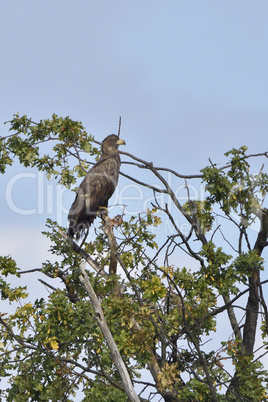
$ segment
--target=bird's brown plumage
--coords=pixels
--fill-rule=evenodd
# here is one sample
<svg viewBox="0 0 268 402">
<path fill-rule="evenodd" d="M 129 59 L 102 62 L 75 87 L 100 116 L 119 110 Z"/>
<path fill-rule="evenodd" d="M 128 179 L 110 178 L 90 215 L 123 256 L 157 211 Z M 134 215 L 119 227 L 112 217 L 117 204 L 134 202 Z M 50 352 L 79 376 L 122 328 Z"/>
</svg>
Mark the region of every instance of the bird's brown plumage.
<svg viewBox="0 0 268 402">
<path fill-rule="evenodd" d="M 68 235 L 72 237 L 77 233 L 78 238 L 84 230 L 90 227 L 90 226 L 96 217 L 99 206 L 107 208 L 109 199 L 112 195 L 117 185 L 119 175 L 120 163 L 120 158 L 118 150 L 118 146 L 126 143 L 118 138 L 115 134 L 111 134 L 102 141 L 102 156 L 98 161 L 89 171 L 82 182 L 77 192 L 75 200 L 70 209 L 68 217 L 69 225 Z"/>
</svg>

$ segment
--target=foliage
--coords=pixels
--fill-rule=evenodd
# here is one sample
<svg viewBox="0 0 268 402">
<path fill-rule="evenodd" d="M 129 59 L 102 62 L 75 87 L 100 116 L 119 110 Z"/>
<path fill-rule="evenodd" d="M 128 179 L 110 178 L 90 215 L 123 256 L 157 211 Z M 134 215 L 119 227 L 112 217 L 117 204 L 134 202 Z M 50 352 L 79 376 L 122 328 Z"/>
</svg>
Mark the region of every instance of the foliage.
<svg viewBox="0 0 268 402">
<path fill-rule="evenodd" d="M 95 318 L 95 313 L 80 279 L 80 264 L 86 259 L 88 277 L 101 303 L 105 318 L 135 387 L 141 382 L 141 399 L 148 400 L 151 391 L 167 401 L 196 400 L 267 400 L 266 388 L 268 375 L 254 351 L 254 343 L 257 333 L 267 336 L 268 319 L 261 275 L 265 265 L 260 253 L 257 234 L 251 241 L 249 232 L 251 225 L 267 211 L 262 206 L 268 187 L 268 175 L 261 170 L 256 174 L 250 173 L 248 149 L 244 146 L 226 153 L 227 165 L 223 168 L 213 164 L 202 169 L 200 179 L 206 187 L 206 199 L 189 200 L 182 206 L 158 168 L 136 157 L 141 167 L 149 170 L 159 179 L 166 197 L 163 205 L 159 203 L 135 216 L 125 216 L 125 212 L 109 218 L 112 232 L 116 239 L 118 264 L 116 275 L 108 275 L 111 253 L 110 240 L 103 222 L 95 227 L 96 236 L 94 240 L 84 242 L 81 249 L 64 238 L 65 229 L 47 219 L 47 229 L 43 233 L 51 242 L 50 251 L 56 258 L 55 262 L 48 260 L 40 264 L 39 275 L 49 281 L 50 291 L 33 300 L 25 287 L 12 287 L 9 280 L 16 276 L 18 282 L 23 274 L 11 256 L 0 256 L 1 277 L 0 281 L 1 297 L 15 307 L 12 313 L 1 313 L 0 339 L 1 375 L 9 380 L 9 385 L 0 392 L 3 401 L 73 401 L 78 390 L 84 401 L 127 401 L 124 385 L 111 358 L 108 346 Z M 3 174 L 17 156 L 22 165 L 44 171 L 48 177 L 57 177 L 60 183 L 69 188 L 87 171 L 89 156 L 98 158 L 100 152 L 94 145 L 94 138 L 87 134 L 81 123 L 57 116 L 35 123 L 26 116 L 16 116 L 10 122 L 12 135 L 0 139 L 0 169 Z M 249 315 L 248 301 L 252 302 L 252 282 L 257 300 L 256 316 L 260 315 L 261 305 L 263 324 L 258 328 L 259 323 Z M 190 224 L 189 232 L 183 235 L 176 223 L 178 215 Z M 162 233 L 163 221 L 169 219 L 176 234 Z M 245 332 L 252 334 L 253 342 L 250 350 L 245 338 Z M 226 320 L 226 333 L 220 333 L 218 326 L 222 320 Z M 218 339 L 217 350 L 210 346 L 210 339 Z M 175 211 L 172 215 L 167 199 L 175 205 Z M 268 229 L 262 225 L 262 233 L 268 238 Z M 262 346 L 262 354 L 268 353 L 265 341 Z M 233 228 L 224 232 L 225 221 Z M 184 256 L 188 256 L 189 265 L 182 263 Z M 62 286 L 55 285 L 57 277 L 61 279 Z M 239 315 L 242 308 L 246 317 Z M 153 234 L 156 227 L 159 235 Z M 178 263 L 169 263 L 171 258 Z M 262 236 L 262 247 L 266 246 Z M 152 188 L 155 193 L 160 189 Z"/>
</svg>

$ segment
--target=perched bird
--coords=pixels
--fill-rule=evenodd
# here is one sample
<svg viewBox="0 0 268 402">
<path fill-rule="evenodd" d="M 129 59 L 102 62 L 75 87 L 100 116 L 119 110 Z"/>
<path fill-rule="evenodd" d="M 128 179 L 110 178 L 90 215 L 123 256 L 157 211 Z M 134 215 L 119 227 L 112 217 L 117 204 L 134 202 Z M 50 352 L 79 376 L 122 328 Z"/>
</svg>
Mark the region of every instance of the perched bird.
<svg viewBox="0 0 268 402">
<path fill-rule="evenodd" d="M 72 237 L 77 234 L 78 239 L 84 231 L 89 228 L 96 217 L 98 209 L 101 207 L 107 208 L 108 204 L 108 201 L 114 192 L 118 181 L 120 166 L 120 158 L 118 150 L 118 145 L 125 145 L 125 141 L 121 139 L 115 134 L 111 134 L 102 141 L 102 155 L 95 165 L 91 168 L 83 180 L 77 192 L 76 197 L 70 209 L 68 216 L 69 224 L 68 235 Z"/>
</svg>

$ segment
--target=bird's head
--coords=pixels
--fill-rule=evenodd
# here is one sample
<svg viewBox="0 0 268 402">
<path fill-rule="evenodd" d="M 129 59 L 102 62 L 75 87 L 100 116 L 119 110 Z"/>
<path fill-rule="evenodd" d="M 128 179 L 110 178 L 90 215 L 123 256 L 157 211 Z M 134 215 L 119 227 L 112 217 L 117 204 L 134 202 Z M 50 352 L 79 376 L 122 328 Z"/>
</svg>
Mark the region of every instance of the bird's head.
<svg viewBox="0 0 268 402">
<path fill-rule="evenodd" d="M 102 153 L 104 154 L 108 154 L 112 153 L 116 150 L 118 149 L 119 145 L 126 145 L 125 141 L 124 140 L 119 138 L 117 135 L 113 134 L 112 134 L 108 136 L 102 141 Z"/>
</svg>

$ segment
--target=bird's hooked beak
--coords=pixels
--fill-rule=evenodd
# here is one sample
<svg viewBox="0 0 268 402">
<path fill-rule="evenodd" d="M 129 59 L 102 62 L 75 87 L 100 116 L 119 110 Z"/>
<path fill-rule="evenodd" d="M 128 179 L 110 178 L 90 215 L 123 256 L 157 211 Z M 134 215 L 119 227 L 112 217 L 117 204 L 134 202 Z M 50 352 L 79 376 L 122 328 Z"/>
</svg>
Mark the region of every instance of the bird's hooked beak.
<svg viewBox="0 0 268 402">
<path fill-rule="evenodd" d="M 119 145 L 126 145 L 126 142 L 122 139 L 118 139 L 120 140 L 117 140 L 116 144 Z"/>
</svg>

